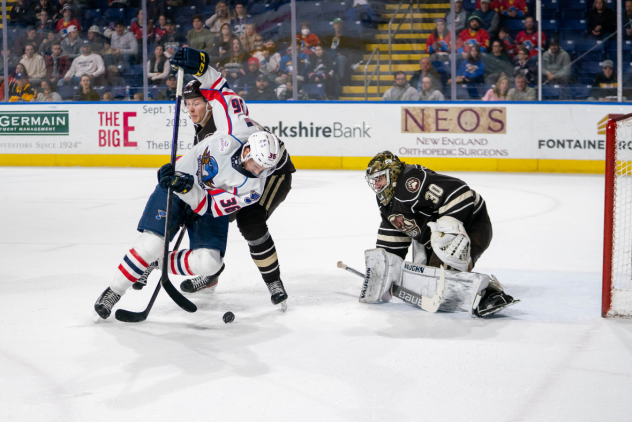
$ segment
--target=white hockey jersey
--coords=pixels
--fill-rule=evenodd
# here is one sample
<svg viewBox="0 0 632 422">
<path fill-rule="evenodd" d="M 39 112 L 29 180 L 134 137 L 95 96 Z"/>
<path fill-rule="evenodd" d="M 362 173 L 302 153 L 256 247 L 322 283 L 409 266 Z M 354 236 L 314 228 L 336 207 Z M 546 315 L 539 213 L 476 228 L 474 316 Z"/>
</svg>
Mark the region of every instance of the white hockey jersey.
<svg viewBox="0 0 632 422">
<path fill-rule="evenodd" d="M 246 170 L 240 163 L 240 157 L 243 143 L 236 136 L 219 133 L 206 138 L 177 160 L 175 169 L 180 172 L 193 175 L 195 180 L 193 188 L 185 194 L 175 193 L 190 206 L 195 213 L 202 215 L 208 212 L 217 217 L 230 214 L 257 202 L 262 196 L 267 176 L 276 170 L 275 168 L 265 170 L 258 177 Z"/>
<path fill-rule="evenodd" d="M 249 117 L 248 109 L 243 99 L 229 88 L 227 81 L 222 77 L 221 73 L 209 65 L 205 72 L 202 76 L 196 77 L 201 83 L 200 90 L 211 106 L 216 129 L 216 133 L 222 133 L 235 136 L 244 143 L 250 135 L 258 131 L 256 125 Z"/>
</svg>

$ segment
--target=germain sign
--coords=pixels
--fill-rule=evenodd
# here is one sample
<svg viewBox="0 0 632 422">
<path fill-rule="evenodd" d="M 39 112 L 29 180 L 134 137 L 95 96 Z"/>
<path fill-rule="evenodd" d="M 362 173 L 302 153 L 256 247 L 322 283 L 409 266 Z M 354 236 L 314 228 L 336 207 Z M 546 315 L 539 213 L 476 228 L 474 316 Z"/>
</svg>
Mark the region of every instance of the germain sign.
<svg viewBox="0 0 632 422">
<path fill-rule="evenodd" d="M 60 136 L 69 134 L 69 111 L 0 111 L 0 136 L 5 135 L 17 136 L 22 135 L 47 135 Z"/>
</svg>

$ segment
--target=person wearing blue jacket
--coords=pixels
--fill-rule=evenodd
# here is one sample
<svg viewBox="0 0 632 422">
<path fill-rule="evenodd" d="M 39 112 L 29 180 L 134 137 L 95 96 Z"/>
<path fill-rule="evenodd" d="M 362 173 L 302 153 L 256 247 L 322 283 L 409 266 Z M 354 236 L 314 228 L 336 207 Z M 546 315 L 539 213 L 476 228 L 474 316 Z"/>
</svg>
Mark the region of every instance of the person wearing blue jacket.
<svg viewBox="0 0 632 422">
<path fill-rule="evenodd" d="M 472 84 L 480 84 L 484 82 L 484 65 L 480 48 L 478 45 L 473 45 L 470 49 L 467 60 L 463 61 L 457 73 L 456 81 L 457 83 Z"/>
</svg>

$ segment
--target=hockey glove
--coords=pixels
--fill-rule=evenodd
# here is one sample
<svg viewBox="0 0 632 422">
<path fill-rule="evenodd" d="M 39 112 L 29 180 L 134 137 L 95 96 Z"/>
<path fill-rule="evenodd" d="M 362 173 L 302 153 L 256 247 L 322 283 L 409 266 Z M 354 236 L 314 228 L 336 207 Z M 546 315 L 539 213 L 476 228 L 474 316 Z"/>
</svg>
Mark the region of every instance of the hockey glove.
<svg viewBox="0 0 632 422">
<path fill-rule="evenodd" d="M 174 70 L 181 68 L 187 73 L 196 76 L 202 76 L 205 72 L 209 64 L 210 59 L 208 54 L 206 52 L 187 47 L 180 48 L 169 61 Z"/>
<path fill-rule="evenodd" d="M 188 174 L 179 172 L 175 172 L 175 174 L 171 177 L 170 186 L 173 190 L 173 191 L 178 193 L 185 194 L 189 192 L 192 188 L 194 183 L 194 177 Z"/>
<path fill-rule="evenodd" d="M 175 170 L 171 163 L 167 163 L 161 167 L 158 171 L 157 175 L 159 184 L 163 188 L 167 188 L 171 180 L 171 177 L 175 174 Z"/>
</svg>

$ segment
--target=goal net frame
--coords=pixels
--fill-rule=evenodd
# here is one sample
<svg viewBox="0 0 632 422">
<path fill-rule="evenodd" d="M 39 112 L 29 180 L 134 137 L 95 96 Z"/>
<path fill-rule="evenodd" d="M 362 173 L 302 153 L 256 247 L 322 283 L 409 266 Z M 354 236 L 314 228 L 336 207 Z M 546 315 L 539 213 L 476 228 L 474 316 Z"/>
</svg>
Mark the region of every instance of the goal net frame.
<svg viewBox="0 0 632 422">
<path fill-rule="evenodd" d="M 632 226 L 632 173 L 632 151 L 628 151 L 632 137 L 632 114 L 626 114 L 609 119 L 606 128 L 605 189 L 603 267 L 602 302 L 602 317 L 621 317 L 628 318 L 632 317 Z M 617 135 L 619 127 L 622 136 L 623 128 L 627 128 L 629 139 L 619 139 Z M 626 149 L 616 148 L 623 141 Z M 627 288 L 621 289 L 622 281 Z M 621 124 L 628 119 L 625 126 Z"/>
</svg>

